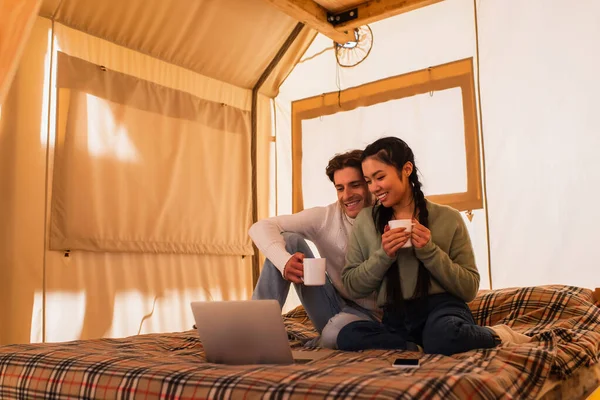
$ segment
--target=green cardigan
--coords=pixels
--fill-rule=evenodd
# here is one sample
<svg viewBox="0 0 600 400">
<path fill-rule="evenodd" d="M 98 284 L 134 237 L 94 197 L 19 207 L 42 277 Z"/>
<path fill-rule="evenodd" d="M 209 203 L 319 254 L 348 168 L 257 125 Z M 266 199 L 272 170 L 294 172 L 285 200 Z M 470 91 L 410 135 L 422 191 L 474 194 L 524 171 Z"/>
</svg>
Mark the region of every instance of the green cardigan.
<svg viewBox="0 0 600 400">
<path fill-rule="evenodd" d="M 476 265 L 472 245 L 467 228 L 459 212 L 451 207 L 436 204 L 428 201 L 427 206 L 429 213 L 429 228 L 431 232 L 431 241 L 420 250 L 414 247 L 398 249 L 396 259 L 399 267 L 402 292 L 405 299 L 410 299 L 414 294 L 418 273 L 418 261 L 421 260 L 432 276 L 429 294 L 434 294 L 448 292 L 468 302 L 474 299 L 478 291 L 480 278 Z M 348 245 L 346 257 L 346 264 L 342 272 L 343 283 L 350 295 L 357 298 L 368 296 L 374 291 L 378 291 L 377 302 L 380 307 L 386 303 L 386 274 L 394 259 L 387 256 L 382 247 L 381 235 L 377 232 L 372 217 L 372 207 L 366 207 L 360 212 L 355 221 Z"/>
</svg>

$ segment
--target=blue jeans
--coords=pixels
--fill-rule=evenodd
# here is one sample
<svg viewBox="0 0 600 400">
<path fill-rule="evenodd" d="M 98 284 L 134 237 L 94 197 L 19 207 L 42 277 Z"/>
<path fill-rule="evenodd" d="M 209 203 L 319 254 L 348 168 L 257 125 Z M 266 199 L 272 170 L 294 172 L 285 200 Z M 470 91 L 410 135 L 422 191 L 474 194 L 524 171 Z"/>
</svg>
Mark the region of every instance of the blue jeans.
<svg viewBox="0 0 600 400">
<path fill-rule="evenodd" d="M 467 304 L 456 297 L 447 293 L 442 293 L 415 300 L 406 301 L 403 309 L 385 308 L 383 319 L 381 323 L 370 321 L 359 321 L 348 324 L 341 329 L 337 338 L 337 345 L 339 349 L 351 351 L 370 349 L 393 349 L 414 350 L 415 344 L 422 346 L 425 353 L 450 355 L 480 348 L 493 348 L 499 344 L 491 329 L 476 325 Z"/>
<path fill-rule="evenodd" d="M 319 344 L 322 347 L 335 348 L 337 341 L 337 336 L 342 327 L 351 322 L 365 320 L 374 320 L 373 316 L 369 311 L 358 305 L 341 297 L 328 277 L 324 286 L 308 286 L 301 284 L 293 284 L 300 300 L 316 330 L 322 335 Z M 277 300 L 282 308 L 287 298 L 291 282 L 283 278 L 282 274 L 268 258 L 264 264 L 252 297 L 253 300 L 273 299 Z M 303 253 L 306 258 L 314 258 L 313 253 L 303 237 L 294 233 L 283 233 L 286 244 L 286 250 L 291 254 L 298 252 Z"/>
</svg>

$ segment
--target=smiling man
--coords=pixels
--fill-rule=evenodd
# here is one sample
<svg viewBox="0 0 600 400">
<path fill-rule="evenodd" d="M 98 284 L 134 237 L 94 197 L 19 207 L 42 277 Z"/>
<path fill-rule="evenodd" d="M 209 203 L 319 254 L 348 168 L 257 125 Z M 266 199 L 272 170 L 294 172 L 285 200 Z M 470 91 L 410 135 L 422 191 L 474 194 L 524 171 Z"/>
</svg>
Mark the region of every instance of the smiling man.
<svg viewBox="0 0 600 400">
<path fill-rule="evenodd" d="M 328 164 L 325 172 L 334 185 L 337 195 L 338 201 L 327 206 L 307 209 L 296 214 L 273 217 L 256 222 L 249 230 L 249 234 L 256 245 L 267 258 L 253 294 L 253 299 L 276 299 L 282 308 L 285 302 L 292 282 L 299 298 L 313 324 L 322 336 L 315 345 L 334 348 L 339 330 L 346 324 L 359 319 L 376 319 L 380 312 L 376 305 L 375 295 L 359 299 L 352 299 L 345 290 L 341 277 L 341 272 L 344 266 L 347 245 L 354 219 L 363 208 L 371 204 L 371 197 L 364 179 L 361 166 L 361 149 L 335 155 Z M 323 286 L 303 286 L 303 259 L 315 257 L 305 240 L 310 240 L 315 244 L 320 256 L 326 259 L 327 281 Z"/>
</svg>

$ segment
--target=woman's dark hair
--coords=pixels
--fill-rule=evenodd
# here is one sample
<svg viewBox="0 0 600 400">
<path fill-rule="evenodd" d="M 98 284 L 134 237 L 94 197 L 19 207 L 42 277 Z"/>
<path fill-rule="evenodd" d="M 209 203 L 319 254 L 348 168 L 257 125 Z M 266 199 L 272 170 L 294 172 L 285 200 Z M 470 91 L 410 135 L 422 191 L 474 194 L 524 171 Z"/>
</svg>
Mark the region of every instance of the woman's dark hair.
<svg viewBox="0 0 600 400">
<path fill-rule="evenodd" d="M 401 180 L 403 179 L 402 172 L 403 166 L 408 162 L 412 163 L 413 169 L 409 179 L 412 187 L 415 212 L 418 216 L 419 223 L 428 228 L 428 211 L 425 197 L 421 189 L 422 185 L 418 178 L 418 170 L 415 163 L 414 155 L 410 147 L 402 140 L 396 137 L 385 137 L 375 141 L 366 147 L 362 155 L 362 161 L 370 157 L 374 158 L 381 162 L 395 167 Z M 395 261 L 386 273 L 387 283 L 387 304 L 397 307 L 403 307 L 404 301 L 400 280 L 399 267 Z M 377 230 L 380 234 L 384 233 L 385 227 L 393 217 L 393 209 L 385 207 L 381 204 L 376 204 L 372 210 L 372 217 Z M 413 298 L 425 297 L 428 293 L 431 282 L 431 277 L 429 272 L 421 261 L 419 261 L 418 277 Z"/>
</svg>

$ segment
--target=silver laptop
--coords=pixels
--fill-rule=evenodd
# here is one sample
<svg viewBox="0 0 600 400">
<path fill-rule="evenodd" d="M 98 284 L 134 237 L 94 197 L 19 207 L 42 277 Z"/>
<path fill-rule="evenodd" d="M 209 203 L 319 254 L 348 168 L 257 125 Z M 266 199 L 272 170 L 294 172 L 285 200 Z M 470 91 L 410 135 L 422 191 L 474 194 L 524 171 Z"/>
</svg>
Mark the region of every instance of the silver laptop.
<svg viewBox="0 0 600 400">
<path fill-rule="evenodd" d="M 191 302 L 191 306 L 194 316 L 198 333 L 204 347 L 207 361 L 214 363 L 243 365 L 252 364 L 281 364 L 306 363 L 326 356 L 331 351 L 291 351 L 279 304 L 274 300 L 250 300 L 244 301 Z"/>
</svg>

